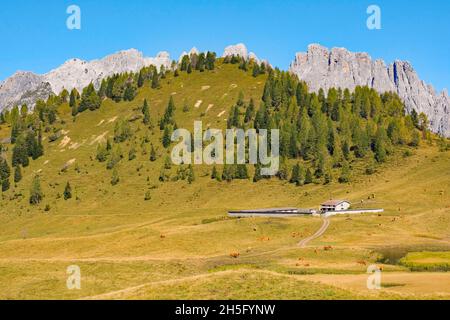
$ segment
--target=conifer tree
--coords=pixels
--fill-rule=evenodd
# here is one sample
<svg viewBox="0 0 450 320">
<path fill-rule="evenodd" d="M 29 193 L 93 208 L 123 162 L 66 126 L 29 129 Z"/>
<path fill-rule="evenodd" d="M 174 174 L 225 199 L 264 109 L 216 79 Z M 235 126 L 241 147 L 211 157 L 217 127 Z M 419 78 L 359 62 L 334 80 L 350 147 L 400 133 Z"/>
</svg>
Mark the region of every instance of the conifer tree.
<svg viewBox="0 0 450 320">
<path fill-rule="evenodd" d="M 15 168 L 14 173 L 14 182 L 17 183 L 21 181 L 22 179 L 21 166 L 19 165 L 18 164 Z"/>
<path fill-rule="evenodd" d="M 11 171 L 9 166 L 7 162 L 4 158 L 0 156 L 0 180 L 2 187 L 2 191 L 4 192 L 8 190 L 9 190 L 10 186 L 9 178 L 10 178 Z"/>
<path fill-rule="evenodd" d="M 295 183 L 297 186 L 300 185 L 300 164 L 298 163 L 294 165 L 292 169 L 290 181 L 288 182 L 292 183 Z"/>
<path fill-rule="evenodd" d="M 253 178 L 253 182 L 257 182 L 263 179 L 263 176 L 261 174 L 261 166 L 258 162 L 255 166 L 254 176 Z"/>
<path fill-rule="evenodd" d="M 30 195 L 29 202 L 31 205 L 35 205 L 39 204 L 42 200 L 44 196 L 41 188 L 39 175 L 38 177 L 37 174 L 33 179 L 30 190 Z"/>
<path fill-rule="evenodd" d="M 132 146 L 129 151 L 128 156 L 128 160 L 131 161 L 135 159 L 136 157 L 136 148 L 133 146 Z"/>
<path fill-rule="evenodd" d="M 112 173 L 111 184 L 111 185 L 115 186 L 116 185 L 119 183 L 120 179 L 118 172 L 116 168 L 115 167 Z"/>
<path fill-rule="evenodd" d="M 144 76 L 142 68 L 139 73 L 137 84 L 140 89 L 144 84 Z"/>
<path fill-rule="evenodd" d="M 79 98 L 79 94 L 78 92 L 75 88 L 71 90 L 69 100 L 69 105 L 73 111 L 75 107 L 77 110 L 77 101 Z"/>
<path fill-rule="evenodd" d="M 99 162 L 104 162 L 106 161 L 109 154 L 109 153 L 105 145 L 101 144 L 100 143 L 97 147 L 96 157 Z"/>
<path fill-rule="evenodd" d="M 10 189 L 10 183 L 9 178 L 7 179 L 5 179 L 1 181 L 1 186 L 2 192 L 5 192 Z"/>
<path fill-rule="evenodd" d="M 28 153 L 27 146 L 25 140 L 21 137 L 16 143 L 13 149 L 12 158 L 12 164 L 14 167 L 20 164 L 24 167 L 27 167 L 29 164 Z"/>
<path fill-rule="evenodd" d="M 150 155 L 150 161 L 153 162 L 157 160 L 156 152 L 154 148 L 153 144 L 151 144 Z"/>
<path fill-rule="evenodd" d="M 255 109 L 254 102 L 253 98 L 251 98 L 248 106 L 247 106 L 244 118 L 244 121 L 246 124 L 253 120 L 255 113 Z"/>
<path fill-rule="evenodd" d="M 171 142 L 171 134 L 170 129 L 168 125 L 167 124 L 164 128 L 162 140 L 162 145 L 163 143 L 164 148 L 168 148 L 170 146 Z"/>
<path fill-rule="evenodd" d="M 184 55 L 182 58 L 180 69 L 182 71 L 187 71 L 188 65 L 190 63 L 190 59 L 188 55 Z"/>
<path fill-rule="evenodd" d="M 211 175 L 211 179 L 212 179 L 216 180 L 218 176 L 218 172 L 217 171 L 216 166 L 213 166 L 212 172 Z"/>
<path fill-rule="evenodd" d="M 69 182 L 67 182 L 65 187 L 63 195 L 64 195 L 64 199 L 67 200 L 72 198 L 72 189 Z"/>
<path fill-rule="evenodd" d="M 160 87 L 159 82 L 159 76 L 157 70 L 154 70 L 152 77 L 151 88 L 156 89 L 158 89 Z"/>
<path fill-rule="evenodd" d="M 92 82 L 85 88 L 84 88 L 81 96 L 81 100 L 78 108 L 78 112 L 82 112 L 89 109 L 90 110 L 95 110 L 100 108 L 101 102 L 100 98 L 97 93 Z"/>
<path fill-rule="evenodd" d="M 288 172 L 289 170 L 287 162 L 287 159 L 284 157 L 282 157 L 278 172 L 277 172 L 276 176 L 281 180 L 288 180 L 289 172 Z"/>
<path fill-rule="evenodd" d="M 379 163 L 384 162 L 386 159 L 387 152 L 386 151 L 386 145 L 387 137 L 386 132 L 383 127 L 380 126 L 378 129 L 376 134 L 374 146 L 375 158 Z"/>
<path fill-rule="evenodd" d="M 313 176 L 310 168 L 307 168 L 305 176 L 305 179 L 304 184 L 311 184 L 313 181 Z"/>
<path fill-rule="evenodd" d="M 238 164 L 236 170 L 236 178 L 239 179 L 247 179 L 249 178 L 247 168 L 245 164 Z"/>
<path fill-rule="evenodd" d="M 146 99 L 144 99 L 143 108 L 142 106 L 142 111 L 144 118 L 143 117 L 143 122 L 145 125 L 149 125 L 150 123 L 150 113 L 148 104 Z"/>
<path fill-rule="evenodd" d="M 188 183 L 191 184 L 195 181 L 195 175 L 193 166 L 190 164 L 188 168 L 188 172 L 187 179 Z"/>
<path fill-rule="evenodd" d="M 259 65 L 255 62 L 253 66 L 253 68 L 252 73 L 253 77 L 257 77 L 260 73 L 260 69 Z"/>
</svg>

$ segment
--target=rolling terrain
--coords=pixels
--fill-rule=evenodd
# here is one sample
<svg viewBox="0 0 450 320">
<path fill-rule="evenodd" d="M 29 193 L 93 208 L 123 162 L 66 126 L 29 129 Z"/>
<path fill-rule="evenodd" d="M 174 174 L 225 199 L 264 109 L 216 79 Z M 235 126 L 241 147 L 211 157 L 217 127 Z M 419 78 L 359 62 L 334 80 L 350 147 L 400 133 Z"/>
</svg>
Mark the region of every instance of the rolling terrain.
<svg viewBox="0 0 450 320">
<path fill-rule="evenodd" d="M 252 183 L 251 179 L 218 182 L 210 178 L 211 166 L 195 166 L 195 182 L 177 181 L 159 182 L 160 171 L 170 150 L 161 146 L 162 134 L 157 125 L 171 96 L 176 104 L 175 117 L 178 127 L 192 129 L 195 120 L 201 120 L 205 127 L 225 129 L 231 108 L 242 91 L 247 102 L 250 98 L 260 101 L 267 75 L 255 77 L 231 64 L 218 63 L 215 71 L 172 74 L 161 80 L 161 89 L 155 90 L 144 84 L 133 101 L 116 103 L 109 99 L 103 101 L 100 110 L 80 112 L 73 121 L 70 108 L 66 102 L 58 108 L 59 126 L 63 134 L 57 141 L 49 142 L 48 132 L 43 135 L 45 154 L 22 170 L 23 179 L 2 195 L 0 207 L 0 299 L 372 299 L 450 299 L 450 274 L 448 270 L 450 242 L 450 153 L 439 151 L 434 137 L 431 144 L 423 140 L 418 148 L 399 149 L 370 176 L 364 174 L 364 160 L 353 161 L 352 182 L 340 184 L 336 180 L 326 185 L 315 183 L 299 187 L 275 178 Z M 385 208 L 385 213 L 379 214 L 333 216 L 329 218 L 329 226 L 322 235 L 301 246 L 301 242 L 314 234 L 321 228 L 323 221 L 317 217 L 235 219 L 227 217 L 227 210 L 274 207 L 316 207 L 329 197 L 346 199 L 361 206 Z M 111 171 L 95 159 L 98 144 L 113 136 L 116 123 L 140 114 L 144 98 L 148 101 L 153 129 L 147 129 L 140 120 L 130 122 L 135 135 L 120 146 L 125 156 L 118 165 L 119 183 L 111 186 Z M 382 266 L 382 290 L 366 289 L 367 267 L 372 264 Z M 40 175 L 44 198 L 38 206 L 31 206 L 28 201 L 30 186 L 35 175 Z M 67 268 L 77 264 L 81 271 L 81 290 L 67 290 Z M 65 201 L 61 196 L 68 181 L 72 187 L 73 198 Z M 0 138 L 9 137 L 11 129 L 7 124 L 0 126 Z M 155 163 L 149 160 L 151 143 L 155 146 L 157 157 Z M 129 160 L 127 154 L 133 146 L 136 150 L 136 159 Z M 175 174 L 178 168 L 172 165 L 171 174 Z"/>
</svg>

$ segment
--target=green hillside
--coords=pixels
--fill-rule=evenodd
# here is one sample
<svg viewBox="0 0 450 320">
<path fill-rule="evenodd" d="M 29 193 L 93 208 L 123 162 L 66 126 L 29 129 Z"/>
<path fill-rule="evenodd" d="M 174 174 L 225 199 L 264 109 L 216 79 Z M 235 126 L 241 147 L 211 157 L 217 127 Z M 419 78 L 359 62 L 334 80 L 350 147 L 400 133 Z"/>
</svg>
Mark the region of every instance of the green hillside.
<svg viewBox="0 0 450 320">
<path fill-rule="evenodd" d="M 446 254 L 450 249 L 450 155 L 443 141 L 429 133 L 420 115 L 404 116 L 401 104 L 394 95 L 380 95 L 362 88 L 356 94 L 361 104 L 347 102 L 344 92 L 333 91 L 336 97 L 296 93 L 304 84 L 293 83 L 285 73 L 260 72 L 259 67 L 218 59 L 213 68 L 205 61 L 206 70 L 194 70 L 187 61 L 184 70 L 164 73 L 155 79 L 155 69 L 149 68 L 136 75 L 118 76 L 124 86 L 109 89 L 106 79 L 98 93 L 86 91 L 79 98 L 67 92 L 37 107 L 37 111 L 22 121 L 35 133 L 27 140 L 34 148 L 25 167 L 24 156 L 16 151 L 21 173 L 20 181 L 14 182 L 13 150 L 25 137 L 27 130 L 17 124 L 18 114 L 3 115 L 4 123 L 0 125 L 0 141 L 10 137 L 13 130 L 21 129 L 14 144 L 3 142 L 3 155 L 10 170 L 9 188 L 4 188 L 0 202 L 0 299 L 37 298 L 73 299 L 78 298 L 201 298 L 297 299 L 388 298 L 449 298 L 449 285 L 433 291 L 433 280 L 449 284 L 449 275 L 440 271 L 427 274 L 430 284 L 422 280 L 424 274 L 399 261 L 408 254 L 421 251 Z M 212 166 L 192 166 L 193 179 L 189 180 L 190 167 L 166 164 L 173 144 L 165 149 L 163 136 L 177 127 L 193 130 L 194 120 L 202 121 L 204 128 L 224 128 L 236 126 L 281 129 L 282 174 L 254 182 L 255 166 L 246 166 L 248 178 L 242 179 L 231 169 L 231 177 L 223 174 L 224 166 L 217 166 L 219 179 L 211 179 Z M 363 207 L 383 207 L 385 213 L 334 217 L 326 233 L 302 249 L 296 244 L 313 233 L 323 224 L 320 217 L 234 219 L 227 217 L 227 210 L 275 207 L 316 207 L 329 197 L 346 199 Z M 375 292 L 365 289 L 367 266 L 374 263 L 381 265 L 393 284 Z M 82 290 L 68 290 L 66 268 L 77 264 L 81 271 Z M 171 98 L 175 107 L 173 115 L 161 125 Z M 252 98 L 255 108 L 250 121 L 244 119 Z M 298 164 L 303 173 L 292 180 L 292 170 Z M 302 141 L 302 129 L 309 126 L 308 141 Z M 149 113 L 141 112 L 146 100 Z M 85 110 L 78 110 L 84 98 Z M 290 97 L 288 88 L 295 88 Z M 306 180 L 308 170 L 312 181 Z M 41 142 L 43 155 L 39 154 Z"/>
</svg>

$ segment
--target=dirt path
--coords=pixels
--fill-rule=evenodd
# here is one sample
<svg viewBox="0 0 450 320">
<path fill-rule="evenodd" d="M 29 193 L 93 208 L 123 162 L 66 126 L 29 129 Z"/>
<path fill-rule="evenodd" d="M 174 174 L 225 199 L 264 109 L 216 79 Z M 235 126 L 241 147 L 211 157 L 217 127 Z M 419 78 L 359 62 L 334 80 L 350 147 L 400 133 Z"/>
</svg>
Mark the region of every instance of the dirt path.
<svg viewBox="0 0 450 320">
<path fill-rule="evenodd" d="M 311 236 L 304 239 L 298 243 L 298 247 L 299 246 L 302 248 L 306 247 L 307 244 L 311 241 L 321 236 L 325 233 L 329 226 L 330 222 L 328 219 L 329 218 L 324 218 L 323 221 L 323 223 L 319 230 Z"/>
<path fill-rule="evenodd" d="M 148 282 L 140 285 L 128 287 L 126 288 L 96 295 L 79 298 L 78 300 L 94 300 L 117 299 L 122 299 L 123 295 L 131 294 L 144 288 L 149 287 L 156 285 L 167 285 L 181 283 L 187 281 L 204 279 L 208 278 L 212 278 L 220 276 L 246 272 L 257 273 L 287 278 L 295 279 L 299 276 L 295 275 L 285 274 L 273 271 L 267 270 L 258 270 L 250 269 L 242 268 L 244 269 L 219 271 L 217 272 L 194 275 L 184 277 L 165 280 Z M 128 297 L 124 297 L 125 299 Z"/>
</svg>

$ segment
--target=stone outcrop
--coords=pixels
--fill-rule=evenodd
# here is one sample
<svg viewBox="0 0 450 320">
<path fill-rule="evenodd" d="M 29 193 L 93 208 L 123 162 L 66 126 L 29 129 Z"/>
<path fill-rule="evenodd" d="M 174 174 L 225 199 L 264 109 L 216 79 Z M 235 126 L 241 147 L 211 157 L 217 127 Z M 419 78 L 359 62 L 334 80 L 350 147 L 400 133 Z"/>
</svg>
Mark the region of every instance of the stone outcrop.
<svg viewBox="0 0 450 320">
<path fill-rule="evenodd" d="M 32 107 L 38 99 L 45 99 L 51 93 L 59 94 L 64 88 L 68 90 L 75 88 L 80 91 L 92 81 L 96 88 L 100 87 L 101 80 L 116 73 L 133 72 L 138 72 L 143 66 L 155 65 L 158 69 L 162 66 L 169 69 L 171 65 L 170 55 L 166 52 L 161 52 L 155 57 L 144 57 L 142 53 L 134 49 L 130 49 L 113 54 L 99 60 L 87 61 L 76 59 L 69 60 L 59 67 L 43 75 L 39 75 L 29 72 L 18 72 L 0 84 L 0 110 L 25 103 Z"/>
<path fill-rule="evenodd" d="M 431 131 L 450 137 L 450 100 L 447 92 L 437 93 L 432 86 L 421 80 L 409 62 L 396 61 L 387 66 L 382 60 L 374 60 L 366 53 L 353 53 L 344 48 L 334 48 L 330 50 L 317 44 L 311 44 L 306 53 L 297 53 L 295 58 L 290 67 L 290 71 L 306 82 L 311 90 L 316 92 L 321 88 L 326 91 L 332 87 L 354 90 L 356 86 L 368 86 L 382 93 L 391 91 L 397 93 L 404 102 L 408 113 L 414 109 L 419 113 L 424 112 L 430 121 Z"/>
<path fill-rule="evenodd" d="M 242 57 L 246 59 L 248 58 L 248 53 L 247 49 L 245 45 L 241 43 L 237 44 L 226 47 L 222 56 L 222 57 L 233 56 L 238 56 Z"/>
</svg>

